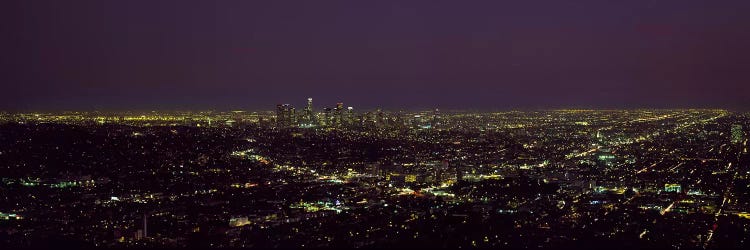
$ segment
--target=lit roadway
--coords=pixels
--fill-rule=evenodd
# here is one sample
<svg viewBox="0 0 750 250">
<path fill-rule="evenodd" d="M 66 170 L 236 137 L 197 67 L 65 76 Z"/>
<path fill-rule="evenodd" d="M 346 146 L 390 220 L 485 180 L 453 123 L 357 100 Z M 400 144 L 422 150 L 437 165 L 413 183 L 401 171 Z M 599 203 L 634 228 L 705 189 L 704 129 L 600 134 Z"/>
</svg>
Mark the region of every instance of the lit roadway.
<svg viewBox="0 0 750 250">
<path fill-rule="evenodd" d="M 713 238 L 713 233 L 714 235 L 715 230 L 718 226 L 718 220 L 729 197 L 731 193 L 732 185 L 734 182 L 737 176 L 738 172 L 736 170 L 733 176 L 732 181 L 728 182 L 728 184 L 723 195 L 723 200 L 721 205 L 718 210 L 715 214 L 715 219 L 713 224 L 711 228 L 709 229 L 708 233 L 708 237 L 705 242 L 703 248 L 707 248 L 710 242 Z M 727 165 L 727 170 L 731 167 L 731 163 Z"/>
</svg>

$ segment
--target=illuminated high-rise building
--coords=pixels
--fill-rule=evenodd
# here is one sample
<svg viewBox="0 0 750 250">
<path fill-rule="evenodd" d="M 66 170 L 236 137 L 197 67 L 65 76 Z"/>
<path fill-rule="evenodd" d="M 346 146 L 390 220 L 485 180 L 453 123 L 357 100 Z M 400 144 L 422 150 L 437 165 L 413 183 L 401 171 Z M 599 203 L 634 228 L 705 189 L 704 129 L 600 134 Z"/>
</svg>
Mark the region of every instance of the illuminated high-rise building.
<svg viewBox="0 0 750 250">
<path fill-rule="evenodd" d="M 302 123 L 303 122 L 307 124 L 305 125 L 312 125 L 316 124 L 315 117 L 313 109 L 312 98 L 308 98 L 307 100 L 307 104 L 304 110 L 303 119 Z"/>
<path fill-rule="evenodd" d="M 731 126 L 731 141 L 733 144 L 737 144 L 742 143 L 744 135 L 744 133 L 742 129 L 742 126 L 737 124 L 735 124 Z"/>
<path fill-rule="evenodd" d="M 353 107 L 352 108 L 351 106 L 347 108 L 346 116 L 345 120 L 346 124 L 350 126 L 354 124 L 354 120 Z"/>
<path fill-rule="evenodd" d="M 296 125 L 298 124 L 296 110 L 294 107 L 290 107 L 288 115 L 289 125 L 290 126 Z"/>
<path fill-rule="evenodd" d="M 278 103 L 276 112 L 277 126 L 282 127 L 288 127 L 294 124 L 295 120 L 295 109 L 289 104 L 279 104 Z"/>
<path fill-rule="evenodd" d="M 332 115 L 332 109 L 330 108 L 324 108 L 323 115 L 323 120 L 322 125 L 324 125 L 328 126 L 332 125 L 333 116 Z"/>
<path fill-rule="evenodd" d="M 335 126 L 340 126 L 342 122 L 343 114 L 343 103 L 340 102 L 336 104 L 336 108 L 334 110 L 334 120 L 333 124 L 337 125 Z"/>
<path fill-rule="evenodd" d="M 276 107 L 276 122 L 278 127 L 282 127 L 283 125 L 284 108 L 282 104 L 277 104 Z"/>
</svg>

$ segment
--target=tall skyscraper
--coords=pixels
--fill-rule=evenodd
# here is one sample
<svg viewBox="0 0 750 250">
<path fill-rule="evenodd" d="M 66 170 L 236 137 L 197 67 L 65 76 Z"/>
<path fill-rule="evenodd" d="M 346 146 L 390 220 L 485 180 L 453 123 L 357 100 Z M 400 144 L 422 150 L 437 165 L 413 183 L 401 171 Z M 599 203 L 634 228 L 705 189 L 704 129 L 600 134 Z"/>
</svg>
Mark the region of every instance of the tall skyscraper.
<svg viewBox="0 0 750 250">
<path fill-rule="evenodd" d="M 343 103 L 340 102 L 336 104 L 336 108 L 334 110 L 334 122 L 335 126 L 340 126 L 342 121 L 343 111 Z"/>
<path fill-rule="evenodd" d="M 295 108 L 290 106 L 290 108 L 288 114 L 288 118 L 289 122 L 288 126 L 293 126 L 298 124 L 297 117 L 296 109 Z"/>
<path fill-rule="evenodd" d="M 349 126 L 351 126 L 354 124 L 354 120 L 353 107 L 351 107 L 351 106 L 347 108 L 345 123 Z"/>
<path fill-rule="evenodd" d="M 315 124 L 315 118 L 313 110 L 312 98 L 308 98 L 307 100 L 307 104 L 305 108 L 303 116 L 304 116 L 303 123 L 304 121 L 307 125 L 311 125 Z"/>
<path fill-rule="evenodd" d="M 278 127 L 283 127 L 284 107 L 282 104 L 277 104 L 276 107 L 276 122 Z"/>
<path fill-rule="evenodd" d="M 280 127 L 287 127 L 292 126 L 295 122 L 295 109 L 289 104 L 279 104 L 278 103 L 276 112 L 277 126 Z"/>
</svg>

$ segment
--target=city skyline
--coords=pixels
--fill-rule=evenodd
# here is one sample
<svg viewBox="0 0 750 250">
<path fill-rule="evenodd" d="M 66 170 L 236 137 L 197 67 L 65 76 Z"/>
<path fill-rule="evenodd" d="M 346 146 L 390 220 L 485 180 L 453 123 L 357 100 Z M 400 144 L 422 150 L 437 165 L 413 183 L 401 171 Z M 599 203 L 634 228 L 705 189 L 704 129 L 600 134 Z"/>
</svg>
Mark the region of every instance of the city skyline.
<svg viewBox="0 0 750 250">
<path fill-rule="evenodd" d="M 337 101 L 322 103 L 318 102 L 318 108 L 310 107 L 313 97 L 307 97 L 299 100 L 290 100 L 272 104 L 267 104 L 263 107 L 255 109 L 229 108 L 218 108 L 202 107 L 190 109 L 188 108 L 114 108 L 104 109 L 100 108 L 80 109 L 65 109 L 61 108 L 41 109 L 34 109 L 0 110 L 0 113 L 20 114 L 27 113 L 47 113 L 80 112 L 86 113 L 95 112 L 113 113 L 132 112 L 248 112 L 274 112 L 278 109 L 279 105 L 287 105 L 291 108 L 299 107 L 301 112 L 307 112 L 309 106 L 311 112 L 317 113 L 321 113 L 330 108 L 334 108 L 339 104 L 346 104 L 344 108 L 352 108 L 356 107 L 355 112 L 368 112 L 381 110 L 391 112 L 417 112 L 439 110 L 446 112 L 454 112 L 458 113 L 467 112 L 502 112 L 517 111 L 521 112 L 538 111 L 576 110 L 591 111 L 660 110 L 726 110 L 736 112 L 746 112 L 747 108 L 703 107 L 691 107 L 671 106 L 657 107 L 639 106 L 626 108 L 613 106 L 598 106 L 600 107 L 566 105 L 539 107 L 541 106 L 529 107 L 519 107 L 515 106 L 501 107 L 467 108 L 443 108 L 436 105 L 422 105 L 419 107 L 377 105 L 366 107 L 359 106 L 355 103 L 347 102 L 343 102 L 338 99 L 331 99 Z"/>
</svg>

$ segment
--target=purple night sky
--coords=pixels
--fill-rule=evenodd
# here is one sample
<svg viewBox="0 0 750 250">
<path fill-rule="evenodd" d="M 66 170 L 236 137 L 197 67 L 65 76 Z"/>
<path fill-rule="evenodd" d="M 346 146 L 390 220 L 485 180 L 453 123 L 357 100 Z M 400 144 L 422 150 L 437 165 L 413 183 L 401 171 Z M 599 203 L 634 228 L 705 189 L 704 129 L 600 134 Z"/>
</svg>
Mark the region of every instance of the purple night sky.
<svg viewBox="0 0 750 250">
<path fill-rule="evenodd" d="M 83 1 L 4 1 L 0 2 L 0 110 L 15 111 L 70 110 L 216 109 L 272 110 L 278 102 L 302 107 L 307 97 L 313 97 L 316 109 L 342 102 L 357 109 L 416 109 L 423 108 L 499 110 L 537 108 L 644 108 L 707 107 L 747 109 L 750 103 L 750 1 L 635 0 L 619 1 L 592 0 L 508 1 L 380 1 L 277 1 L 113 1 L 105 0 Z"/>
</svg>

